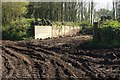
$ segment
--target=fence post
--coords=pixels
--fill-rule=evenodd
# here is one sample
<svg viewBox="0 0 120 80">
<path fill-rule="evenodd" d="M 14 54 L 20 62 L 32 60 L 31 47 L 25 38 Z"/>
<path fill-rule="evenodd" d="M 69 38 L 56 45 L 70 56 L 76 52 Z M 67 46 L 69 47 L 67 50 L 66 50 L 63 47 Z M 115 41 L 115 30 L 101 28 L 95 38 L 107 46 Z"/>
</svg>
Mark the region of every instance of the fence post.
<svg viewBox="0 0 120 80">
<path fill-rule="evenodd" d="M 99 26 L 98 22 L 94 22 L 93 25 L 93 38 L 94 40 L 98 40 L 99 38 L 98 26 Z"/>
</svg>

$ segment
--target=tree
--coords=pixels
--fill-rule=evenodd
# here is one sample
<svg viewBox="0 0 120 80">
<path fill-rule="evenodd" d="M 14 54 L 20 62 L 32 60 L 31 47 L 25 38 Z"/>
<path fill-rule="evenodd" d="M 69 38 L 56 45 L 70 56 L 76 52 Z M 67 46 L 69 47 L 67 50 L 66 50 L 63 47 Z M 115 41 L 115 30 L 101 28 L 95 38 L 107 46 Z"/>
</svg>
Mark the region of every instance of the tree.
<svg viewBox="0 0 120 80">
<path fill-rule="evenodd" d="M 116 4 L 115 8 L 116 6 L 116 18 L 119 19 L 120 19 L 120 0 L 116 0 L 115 4 Z"/>
<path fill-rule="evenodd" d="M 115 0 L 113 0 L 113 19 L 116 19 L 116 7 L 115 4 L 116 6 L 115 2 L 116 4 Z"/>
<path fill-rule="evenodd" d="M 21 19 L 23 16 L 24 18 L 24 16 L 26 13 L 26 7 L 28 3 L 24 2 L 3 2 L 2 5 L 2 19 L 3 25 L 8 24 L 12 21 L 14 21 L 18 19 Z"/>
<path fill-rule="evenodd" d="M 97 16 L 106 16 L 104 15 L 111 16 L 112 16 L 112 11 L 111 11 L 107 9 L 101 9 L 97 11 L 97 15 L 98 14 Z"/>
<path fill-rule="evenodd" d="M 94 8 L 94 4 L 93 0 L 91 0 L 90 5 L 91 6 L 90 9 L 90 22 L 93 26 L 93 14 Z"/>
</svg>

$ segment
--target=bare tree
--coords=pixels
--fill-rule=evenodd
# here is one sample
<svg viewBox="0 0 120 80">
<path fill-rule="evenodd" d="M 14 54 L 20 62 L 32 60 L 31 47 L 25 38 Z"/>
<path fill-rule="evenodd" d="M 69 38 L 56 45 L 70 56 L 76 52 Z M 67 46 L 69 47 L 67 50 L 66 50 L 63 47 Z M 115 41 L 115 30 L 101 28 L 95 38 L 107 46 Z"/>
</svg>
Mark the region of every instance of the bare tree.
<svg viewBox="0 0 120 80">
<path fill-rule="evenodd" d="M 94 4 L 93 0 L 90 0 L 90 5 L 89 3 L 90 7 L 90 22 L 93 26 L 93 18 L 94 8 Z"/>
</svg>

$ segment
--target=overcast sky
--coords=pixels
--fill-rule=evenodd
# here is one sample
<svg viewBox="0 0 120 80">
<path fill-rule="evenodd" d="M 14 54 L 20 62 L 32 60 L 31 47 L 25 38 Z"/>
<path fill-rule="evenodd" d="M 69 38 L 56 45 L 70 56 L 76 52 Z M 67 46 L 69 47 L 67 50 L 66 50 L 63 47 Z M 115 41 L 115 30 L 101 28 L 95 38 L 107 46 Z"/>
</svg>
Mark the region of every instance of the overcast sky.
<svg viewBox="0 0 120 80">
<path fill-rule="evenodd" d="M 114 0 L 93 0 L 97 3 L 96 4 L 95 8 L 98 10 L 101 8 L 105 8 L 111 10 L 112 8 L 112 1 Z"/>
</svg>

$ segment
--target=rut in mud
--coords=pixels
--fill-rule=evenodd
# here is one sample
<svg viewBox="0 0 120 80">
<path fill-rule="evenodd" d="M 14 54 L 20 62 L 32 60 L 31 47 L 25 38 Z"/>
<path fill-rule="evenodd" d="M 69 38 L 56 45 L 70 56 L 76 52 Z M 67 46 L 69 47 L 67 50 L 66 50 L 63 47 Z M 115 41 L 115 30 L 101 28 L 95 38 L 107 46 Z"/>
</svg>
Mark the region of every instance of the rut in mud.
<svg viewBox="0 0 120 80">
<path fill-rule="evenodd" d="M 2 73 L 3 78 L 22 78 L 41 79 L 51 79 L 55 78 L 61 80 L 66 79 L 64 78 L 71 79 L 75 79 L 84 78 L 88 79 L 97 78 L 103 79 L 104 78 L 120 78 L 120 48 L 106 49 L 87 49 L 87 46 L 83 48 L 82 45 L 89 39 L 91 39 L 89 37 L 85 38 L 86 37 L 70 37 L 68 38 L 60 38 L 47 40 L 43 40 L 23 41 L 15 41 L 17 42 L 9 41 L 2 41 L 3 45 L 2 46 L 2 54 L 3 75 Z"/>
</svg>

